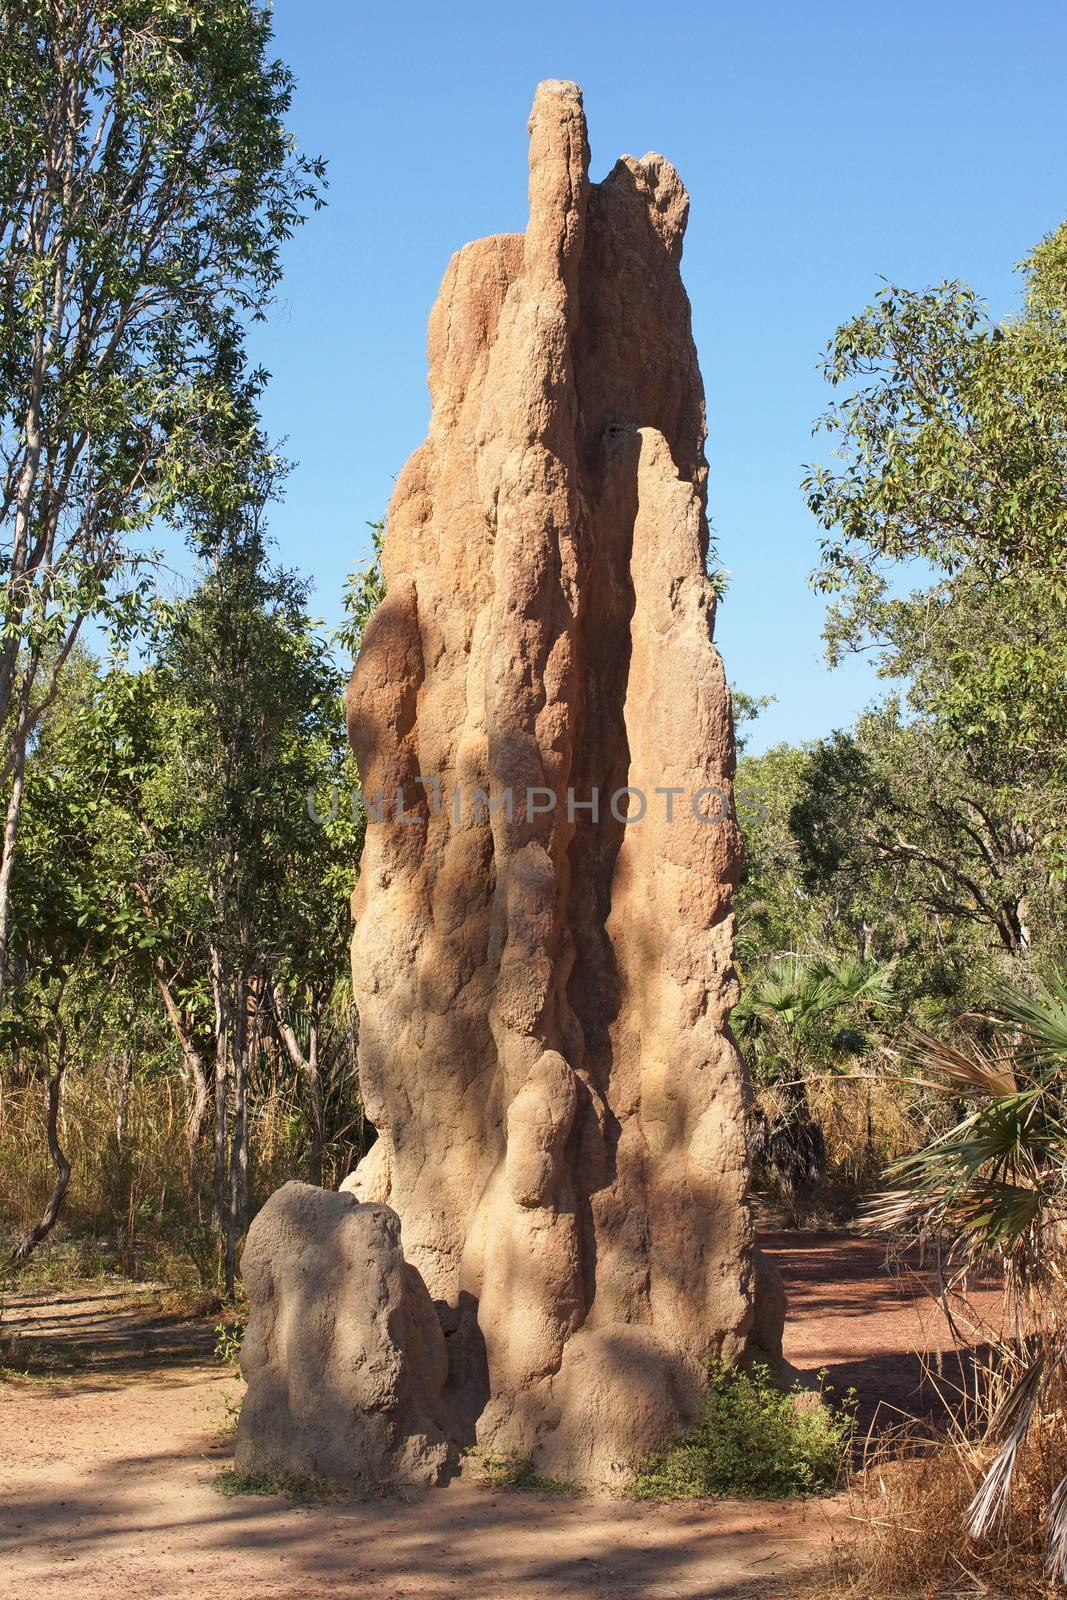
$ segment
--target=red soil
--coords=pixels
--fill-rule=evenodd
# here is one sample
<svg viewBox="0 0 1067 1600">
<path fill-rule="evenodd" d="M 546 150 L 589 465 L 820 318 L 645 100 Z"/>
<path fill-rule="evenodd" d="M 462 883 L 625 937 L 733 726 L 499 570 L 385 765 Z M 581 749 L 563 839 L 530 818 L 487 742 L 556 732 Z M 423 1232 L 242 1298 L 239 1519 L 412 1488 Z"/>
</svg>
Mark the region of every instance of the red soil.
<svg viewBox="0 0 1067 1600">
<path fill-rule="evenodd" d="M 888 1267 L 883 1244 L 841 1234 L 784 1232 L 762 1234 L 760 1244 L 775 1261 L 785 1280 L 789 1301 L 784 1353 L 795 1366 L 809 1373 L 825 1368 L 836 1396 L 855 1389 L 861 1428 L 891 1426 L 910 1416 L 937 1418 L 959 1390 L 962 1369 L 949 1319 L 935 1297 L 936 1277 L 913 1253 Z M 969 1292 L 969 1305 L 983 1322 L 979 1328 L 957 1303 L 951 1310 L 959 1332 L 978 1346 L 999 1326 L 1001 1297 L 994 1284 L 987 1283 Z"/>
<path fill-rule="evenodd" d="M 89 1366 L 69 1381 L 0 1383 L 0 1595 L 7 1600 L 233 1600 L 404 1600 L 512 1600 L 722 1600 L 789 1591 L 788 1574 L 803 1568 L 843 1510 L 839 1502 L 694 1502 L 661 1506 L 595 1500 L 557 1501 L 532 1493 L 487 1493 L 463 1481 L 408 1502 L 291 1504 L 280 1498 L 221 1499 L 210 1482 L 233 1448 L 218 1430 L 237 1384 L 202 1354 L 209 1328 L 187 1325 L 185 1336 L 94 1287 L 42 1305 L 25 1296 L 6 1309 L 1 1334 L 21 1331 L 93 1353 Z M 792 1303 L 785 1352 L 798 1367 L 827 1368 L 837 1392 L 856 1387 L 864 1421 L 890 1407 L 929 1407 L 932 1396 L 916 1387 L 921 1371 L 913 1350 L 951 1350 L 950 1330 L 916 1278 L 889 1275 L 878 1246 L 843 1236 L 780 1234 L 763 1239 L 785 1275 Z M 992 1293 L 982 1297 L 987 1313 L 996 1310 Z"/>
</svg>

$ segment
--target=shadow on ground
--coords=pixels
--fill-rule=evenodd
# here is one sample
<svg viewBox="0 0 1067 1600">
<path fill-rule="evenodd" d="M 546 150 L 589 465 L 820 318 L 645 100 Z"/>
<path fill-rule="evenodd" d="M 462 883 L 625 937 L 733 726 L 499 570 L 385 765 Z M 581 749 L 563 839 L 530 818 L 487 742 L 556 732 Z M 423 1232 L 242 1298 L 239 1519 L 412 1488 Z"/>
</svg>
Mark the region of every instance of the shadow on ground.
<svg viewBox="0 0 1067 1600">
<path fill-rule="evenodd" d="M 175 1322 L 149 1291 L 93 1286 L 55 1296 L 8 1295 L 0 1333 L 69 1372 L 61 1381 L 0 1383 L 0 1594 L 7 1600 L 138 1600 L 147 1594 L 185 1600 L 320 1600 L 325 1592 L 335 1600 L 512 1600 L 732 1600 L 789 1591 L 791 1578 L 824 1543 L 828 1526 L 847 1515 L 839 1502 L 686 1502 L 665 1506 L 596 1500 L 558 1501 L 527 1492 L 486 1492 L 463 1480 L 417 1499 L 295 1504 L 280 1498 L 221 1498 L 210 1485 L 232 1454 L 232 1440 L 220 1432 L 240 1390 L 224 1367 L 203 1365 L 214 1339 L 211 1321 Z M 761 1241 L 783 1270 L 791 1302 L 785 1354 L 806 1372 L 826 1368 L 837 1392 L 857 1388 L 862 1427 L 899 1421 L 897 1409 L 931 1415 L 937 1400 L 922 1384 L 921 1351 L 952 1366 L 952 1335 L 915 1261 L 890 1274 L 878 1244 L 837 1234 L 767 1234 Z M 978 1295 L 985 1314 L 994 1315 L 999 1298 L 991 1285 Z"/>
<path fill-rule="evenodd" d="M 837 1397 L 856 1390 L 860 1432 L 896 1427 L 910 1417 L 931 1425 L 945 1420 L 947 1407 L 957 1404 L 975 1360 L 986 1352 L 989 1331 L 999 1328 L 1002 1294 L 993 1279 L 974 1285 L 969 1298 L 980 1319 L 977 1326 L 958 1313 L 957 1324 L 972 1348 L 960 1355 L 950 1322 L 936 1299 L 937 1275 L 912 1252 L 888 1263 L 883 1243 L 854 1236 L 824 1233 L 770 1232 L 760 1235 L 760 1243 L 781 1270 L 790 1301 L 784 1351 L 795 1366 L 808 1373 L 824 1369 Z"/>
<path fill-rule="evenodd" d="M 35 1376 L 62 1376 L 90 1370 L 95 1374 L 120 1374 L 159 1364 L 195 1363 L 211 1356 L 216 1336 L 212 1320 L 192 1317 L 166 1309 L 167 1292 L 159 1285 L 98 1284 L 90 1281 L 59 1293 L 45 1290 L 8 1290 L 0 1293 L 0 1366 Z"/>
</svg>

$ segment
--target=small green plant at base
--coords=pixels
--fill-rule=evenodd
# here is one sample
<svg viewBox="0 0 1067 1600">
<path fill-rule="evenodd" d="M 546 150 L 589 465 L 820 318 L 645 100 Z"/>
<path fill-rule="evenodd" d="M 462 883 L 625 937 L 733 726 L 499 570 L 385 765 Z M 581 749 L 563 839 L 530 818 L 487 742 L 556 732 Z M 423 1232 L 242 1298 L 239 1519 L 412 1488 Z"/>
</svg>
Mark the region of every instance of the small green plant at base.
<svg viewBox="0 0 1067 1600">
<path fill-rule="evenodd" d="M 244 1395 L 244 1387 L 242 1384 L 239 1388 L 228 1390 L 221 1395 L 221 1416 L 217 1416 L 217 1435 L 223 1439 L 234 1438 L 237 1433 Z"/>
<path fill-rule="evenodd" d="M 216 1360 L 229 1368 L 236 1378 L 240 1378 L 240 1352 L 245 1330 L 245 1322 L 240 1318 L 216 1323 L 214 1330 L 216 1337 L 213 1353 Z M 236 1434 L 245 1386 L 241 1383 L 237 1389 L 229 1391 L 222 1396 L 222 1414 L 217 1430 L 220 1437 L 231 1437 Z M 270 1492 L 274 1491 L 236 1490 L 230 1492 Z"/>
<path fill-rule="evenodd" d="M 334 1486 L 325 1480 L 307 1474 L 278 1472 L 268 1469 L 261 1471 L 242 1471 L 228 1467 L 219 1471 L 211 1482 L 216 1492 L 228 1498 L 245 1495 L 281 1496 L 304 1504 L 333 1497 L 338 1493 Z"/>
<path fill-rule="evenodd" d="M 542 1476 L 536 1473 L 531 1460 L 513 1453 L 498 1454 L 490 1450 L 466 1452 L 475 1461 L 475 1480 L 480 1487 L 493 1490 L 512 1489 L 528 1490 L 555 1496 L 575 1496 L 581 1492 L 579 1486 L 568 1481 Z"/>
<path fill-rule="evenodd" d="M 664 1500 L 715 1495 L 772 1498 L 812 1494 L 834 1488 L 853 1437 L 855 1401 L 850 1393 L 839 1408 L 831 1405 L 821 1372 L 818 1405 L 798 1385 L 789 1393 L 776 1386 L 768 1367 L 756 1364 L 750 1373 L 708 1362 L 709 1387 L 702 1414 L 694 1428 L 661 1451 L 646 1456 L 636 1467 L 634 1482 L 625 1491 L 628 1498 Z"/>
<path fill-rule="evenodd" d="M 240 1371 L 240 1352 L 245 1330 L 243 1321 L 230 1323 L 222 1322 L 215 1325 L 214 1331 L 216 1338 L 213 1352 L 216 1360 L 229 1367 L 236 1373 Z"/>
</svg>

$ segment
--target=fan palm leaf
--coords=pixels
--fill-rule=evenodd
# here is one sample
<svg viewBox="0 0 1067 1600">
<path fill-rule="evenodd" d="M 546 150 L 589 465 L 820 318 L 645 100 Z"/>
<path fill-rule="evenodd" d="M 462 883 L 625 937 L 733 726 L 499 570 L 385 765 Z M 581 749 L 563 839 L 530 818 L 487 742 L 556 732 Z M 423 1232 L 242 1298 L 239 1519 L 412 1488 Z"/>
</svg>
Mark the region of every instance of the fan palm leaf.
<svg viewBox="0 0 1067 1600">
<path fill-rule="evenodd" d="M 915 1033 L 906 1042 L 904 1054 L 928 1081 L 939 1082 L 947 1093 L 970 1100 L 973 1107 L 943 1134 L 887 1170 L 894 1187 L 866 1209 L 867 1224 L 905 1240 L 938 1239 L 949 1263 L 966 1269 L 995 1260 L 1004 1266 L 1008 1299 L 1026 1336 L 1015 1355 L 1019 1370 L 988 1433 L 997 1450 L 968 1509 L 968 1527 L 976 1538 L 988 1533 L 1004 1517 L 1021 1448 L 1036 1417 L 1053 1404 L 1052 1381 L 1061 1382 L 1067 1342 L 1067 981 L 1056 973 L 1031 993 L 1005 988 L 997 997 L 991 1043 L 969 1039 L 946 1041 Z M 1061 1579 L 1067 1578 L 1067 1477 L 1057 1487 L 1049 1502 L 1049 1563 Z"/>
</svg>

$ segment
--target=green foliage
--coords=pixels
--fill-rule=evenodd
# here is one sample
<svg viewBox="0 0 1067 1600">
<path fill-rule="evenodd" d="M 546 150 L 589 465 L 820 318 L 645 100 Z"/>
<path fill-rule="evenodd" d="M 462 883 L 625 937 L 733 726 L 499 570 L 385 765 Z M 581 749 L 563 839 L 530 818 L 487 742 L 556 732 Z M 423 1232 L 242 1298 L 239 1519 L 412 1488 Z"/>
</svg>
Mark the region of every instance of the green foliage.
<svg viewBox="0 0 1067 1600">
<path fill-rule="evenodd" d="M 1063 328 L 1061 318 L 1032 307 L 1001 327 L 991 323 L 975 292 L 959 282 L 945 282 L 921 293 L 887 284 L 861 314 L 838 328 L 823 364 L 833 387 L 850 386 L 844 398 L 831 406 L 818 425 L 837 436 L 841 468 L 814 468 L 805 484 L 811 509 L 832 535 L 824 542 L 821 581 L 830 591 L 856 576 L 855 564 L 868 546 L 892 560 L 920 556 L 952 571 L 972 562 L 992 578 L 1032 567 L 1061 566 L 1067 530 L 1063 500 Z M 1067 250 L 1067 225 L 1045 247 L 1061 257 Z"/>
<path fill-rule="evenodd" d="M 835 962 L 787 957 L 770 962 L 747 983 L 731 1018 L 758 1092 L 750 1123 L 749 1152 L 758 1181 L 770 1182 L 789 1206 L 795 1226 L 799 1221 L 798 1201 L 823 1185 L 829 1168 L 825 1129 L 812 1109 L 812 1089 L 819 1079 L 843 1073 L 875 1047 L 878 1027 L 888 1028 L 893 1004 L 890 970 L 844 956 Z"/>
<path fill-rule="evenodd" d="M 205 550 L 202 581 L 194 593 L 162 614 L 158 650 L 159 686 L 171 732 L 161 753 L 162 766 L 137 809 L 181 864 L 196 865 L 202 878 L 208 941 L 232 959 L 286 960 L 332 986 L 363 824 L 344 807 L 324 828 L 308 813 L 307 794 L 350 778 L 341 701 L 342 681 L 306 609 L 307 582 L 269 562 L 256 513 L 251 526 L 223 535 L 215 548 Z M 323 902 L 332 907 L 332 916 L 322 917 Z"/>
<path fill-rule="evenodd" d="M 0 319 L 0 503 L 10 545 L 0 588 L 0 782 L 9 787 L 9 827 L 0 877 L 0 989 L 5 981 L 9 872 L 16 839 L 23 769 L 85 624 L 90 620 L 126 639 L 141 623 L 150 586 L 135 541 L 161 517 L 185 526 L 208 504 L 223 517 L 246 499 L 249 456 L 257 453 L 256 405 L 266 374 L 246 370 L 245 328 L 269 303 L 281 275 L 280 250 L 309 209 L 321 202 L 324 166 L 295 152 L 285 125 L 294 83 L 288 69 L 270 57 L 270 12 L 255 0 L 224 0 L 205 8 L 173 0 L 129 0 L 71 10 L 39 0 L 14 0 L 5 10 L 0 47 L 0 134 L 5 152 L 0 198 L 3 315 Z"/>
<path fill-rule="evenodd" d="M 994 1259 L 1005 1266 L 1019 1293 L 1033 1284 L 1054 1288 L 1062 1268 L 1061 1219 L 1067 1169 L 1067 978 L 1054 972 L 1032 992 L 1005 986 L 997 996 L 986 1038 L 916 1036 L 907 1054 L 917 1070 L 937 1077 L 946 1096 L 970 1106 L 940 1137 L 894 1164 L 886 1175 L 897 1191 L 874 1205 L 872 1216 L 884 1226 L 921 1240 L 935 1236 L 946 1244 L 952 1258 L 971 1270 Z"/>
<path fill-rule="evenodd" d="M 216 1337 L 213 1353 L 216 1359 L 236 1373 L 240 1370 L 240 1352 L 245 1330 L 242 1321 L 219 1322 L 214 1329 Z"/>
<path fill-rule="evenodd" d="M 357 867 L 363 820 L 344 808 L 323 827 L 308 814 L 308 790 L 351 781 L 338 674 L 306 608 L 302 584 L 270 564 L 254 525 L 203 559 L 202 581 L 188 596 L 161 607 L 137 671 L 117 659 L 105 668 L 76 652 L 28 768 L 21 852 L 16 864 L 5 1036 L 38 1124 L 39 1077 L 62 1033 L 75 1080 L 67 1083 L 67 1146 L 74 1159 L 72 1222 L 124 1240 L 126 1256 L 143 1247 L 193 1265 L 202 1283 L 217 1283 L 220 1239 L 202 1213 L 203 1117 L 194 1124 L 190 1058 L 223 1089 L 226 1139 L 238 1134 L 234 1046 L 243 1042 L 244 1107 L 237 1176 L 242 1218 L 279 1176 L 275 1153 L 285 1147 L 281 1175 L 343 1176 L 362 1149 L 363 1131 L 347 985 L 348 900 Z M 0 1173 L 0 1210 L 5 1228 L 48 1176 L 30 1145 L 10 1189 Z M 296 1035 L 315 1038 L 315 1082 L 286 1059 L 271 1001 L 277 990 Z M 169 1142 L 162 1152 L 148 1124 L 132 1115 L 160 1090 L 171 1095 L 157 1106 Z M 227 1149 L 216 1133 L 212 1163 L 226 1182 Z M 230 1027 L 220 1033 L 218 1000 Z M 254 987 L 268 1005 L 248 1003 Z"/>
<path fill-rule="evenodd" d="M 738 808 L 748 853 L 738 900 L 739 946 L 743 972 L 749 980 L 786 952 L 833 961 L 845 956 L 894 967 L 894 987 L 903 1005 L 920 1011 L 928 1023 L 979 1000 L 997 976 L 1029 972 L 1036 959 L 1059 960 L 1067 937 L 1062 895 L 1053 878 L 1056 857 L 1033 821 L 1041 812 L 1050 818 L 1056 791 L 1040 783 L 1023 755 L 1006 747 L 997 773 L 982 753 L 959 747 L 933 719 L 907 718 L 892 698 L 850 730 L 801 748 L 782 746 L 739 763 L 738 782 L 760 805 Z"/>
<path fill-rule="evenodd" d="M 944 950 L 946 929 L 961 948 L 1007 957 L 1005 965 L 1026 966 L 1039 945 L 1050 951 L 1063 935 L 1062 895 L 1052 885 L 1056 857 L 1038 834 L 1037 819 L 1043 813 L 1050 818 L 1056 786 L 1044 786 L 1023 753 L 1007 743 L 995 767 L 987 752 L 959 746 L 935 720 L 906 720 L 894 700 L 862 719 L 854 732 L 820 745 L 793 816 L 804 845 L 809 883 L 832 876 L 854 885 L 869 903 L 871 887 L 900 899 L 905 888 L 915 912 L 934 920 Z M 915 923 L 908 943 L 921 949 L 929 939 Z"/>
<path fill-rule="evenodd" d="M 235 1469 L 221 1469 L 211 1481 L 212 1488 L 223 1497 L 230 1498 L 241 1496 L 273 1496 L 282 1497 L 300 1504 L 309 1504 L 326 1499 L 338 1498 L 340 1491 L 337 1486 L 312 1475 L 281 1472 L 266 1469 L 262 1471 L 239 1471 Z"/>
<path fill-rule="evenodd" d="M 493 1490 L 526 1490 L 556 1497 L 574 1497 L 581 1493 L 580 1487 L 574 1483 L 536 1474 L 531 1459 L 512 1453 L 498 1453 L 491 1450 L 469 1452 L 474 1460 L 476 1481 L 480 1487 Z"/>
<path fill-rule="evenodd" d="M 735 685 L 730 685 L 730 692 L 737 754 L 742 755 L 748 738 L 741 730 L 757 720 L 763 712 L 777 700 L 775 695 L 752 696 Z"/>
<path fill-rule="evenodd" d="M 692 1431 L 640 1462 L 627 1495 L 636 1499 L 666 1500 L 714 1495 L 771 1498 L 815 1494 L 833 1489 L 845 1464 L 854 1432 L 852 1398 L 848 1395 L 843 1406 L 834 1409 L 823 1386 L 817 1396 L 796 1389 L 786 1393 L 774 1384 L 769 1369 L 758 1365 L 749 1373 L 713 1362 L 708 1365 L 709 1389 L 701 1418 Z"/>
<path fill-rule="evenodd" d="M 962 747 L 933 714 L 908 716 L 892 697 L 849 730 L 801 747 L 778 746 L 758 757 L 743 756 L 738 767 L 739 815 L 748 855 L 737 899 L 742 998 L 733 1018 L 758 1090 L 749 1140 L 758 1180 L 786 1203 L 795 1219 L 849 1208 L 848 1199 L 879 1181 L 882 1166 L 944 1126 L 947 1108 L 931 1090 L 885 1076 L 902 1024 L 942 1031 L 963 1013 L 985 1006 L 989 992 L 1006 982 L 1031 986 L 1043 968 L 1067 956 L 1067 918 L 1050 835 L 1057 791 L 1054 775 L 1008 738 L 999 746 Z M 862 1014 L 818 1005 L 819 978 L 844 964 L 892 971 L 892 1001 Z M 971 625 L 957 616 L 935 640 Z M 936 663 L 916 650 L 917 672 Z"/>
<path fill-rule="evenodd" d="M 357 656 L 369 621 L 385 596 L 385 583 L 381 567 L 381 558 L 386 526 L 385 518 L 367 525 L 371 531 L 373 555 L 367 561 L 353 570 L 346 580 L 343 598 L 345 621 L 335 632 L 335 639 L 353 659 Z"/>
<path fill-rule="evenodd" d="M 830 932 L 839 931 L 835 906 L 825 908 L 823 901 L 808 888 L 803 878 L 802 846 L 792 827 L 792 809 L 801 792 L 810 759 L 807 749 L 781 744 L 756 757 L 742 753 L 738 761 L 736 785 L 738 819 L 745 841 L 745 858 L 740 886 L 734 898 L 738 922 L 738 956 L 743 976 L 747 976 L 772 956 L 823 949 Z"/>
<path fill-rule="evenodd" d="M 1067 390 L 1067 229 L 1064 223 L 1023 262 L 1027 294 L 1020 314 L 993 325 L 971 289 L 954 282 L 920 293 L 887 286 L 864 312 L 838 329 L 824 364 L 829 382 L 845 392 L 818 424 L 833 435 L 839 466 L 811 468 L 804 484 L 810 507 L 827 532 L 816 586 L 836 598 L 825 630 L 831 657 L 874 644 L 886 675 L 908 678 L 910 703 L 997 788 L 1012 786 L 1015 813 L 1052 854 L 1055 875 L 1067 873 L 1067 695 Z M 901 597 L 892 590 L 900 566 L 919 560 L 933 570 L 935 586 Z"/>
<path fill-rule="evenodd" d="M 747 986 L 731 1018 L 741 1041 L 751 1044 L 751 1059 L 767 1082 L 798 1079 L 821 1067 L 830 1070 L 850 1056 L 863 1053 L 869 1046 L 868 1023 L 886 1013 L 891 1003 L 891 973 L 883 967 L 868 968 L 854 958 L 843 958 L 834 966 L 822 960 L 782 959 Z"/>
</svg>

